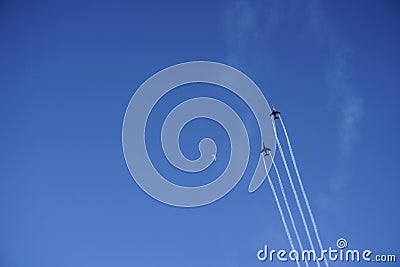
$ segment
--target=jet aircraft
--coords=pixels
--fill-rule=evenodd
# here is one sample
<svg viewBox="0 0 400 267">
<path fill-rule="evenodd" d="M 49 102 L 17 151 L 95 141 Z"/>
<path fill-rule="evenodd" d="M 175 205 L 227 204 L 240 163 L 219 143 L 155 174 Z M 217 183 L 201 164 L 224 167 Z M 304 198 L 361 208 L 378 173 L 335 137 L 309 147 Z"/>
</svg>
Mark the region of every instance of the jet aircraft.
<svg viewBox="0 0 400 267">
<path fill-rule="evenodd" d="M 263 143 L 263 147 L 260 153 L 264 153 L 264 156 L 269 156 L 270 155 L 269 152 L 270 151 L 272 150 L 264 145 L 266 144 Z"/>
<path fill-rule="evenodd" d="M 272 106 L 272 111 L 270 115 L 270 116 L 274 116 L 273 118 L 274 120 L 279 119 L 279 118 L 278 114 L 279 115 L 282 113 L 278 111 L 274 108 L 273 104 Z"/>
</svg>

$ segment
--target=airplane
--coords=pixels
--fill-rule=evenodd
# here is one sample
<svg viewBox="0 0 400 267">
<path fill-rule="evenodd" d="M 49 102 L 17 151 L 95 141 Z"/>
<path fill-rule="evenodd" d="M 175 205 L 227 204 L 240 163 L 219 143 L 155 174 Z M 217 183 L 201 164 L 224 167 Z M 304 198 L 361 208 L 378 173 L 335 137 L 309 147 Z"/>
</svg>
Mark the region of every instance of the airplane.
<svg viewBox="0 0 400 267">
<path fill-rule="evenodd" d="M 274 120 L 279 119 L 279 116 L 276 115 L 281 114 L 280 112 L 275 109 L 273 105 L 272 106 L 272 111 L 270 115 L 270 116 L 274 116 L 273 120 L 274 118 Z"/>
<path fill-rule="evenodd" d="M 264 156 L 268 156 L 271 155 L 267 152 L 271 151 L 271 149 L 265 146 L 264 141 L 263 143 L 263 147 L 260 153 L 264 153 Z"/>
<path fill-rule="evenodd" d="M 211 157 L 212 157 L 212 161 L 216 161 L 216 154 L 212 154 Z"/>
</svg>

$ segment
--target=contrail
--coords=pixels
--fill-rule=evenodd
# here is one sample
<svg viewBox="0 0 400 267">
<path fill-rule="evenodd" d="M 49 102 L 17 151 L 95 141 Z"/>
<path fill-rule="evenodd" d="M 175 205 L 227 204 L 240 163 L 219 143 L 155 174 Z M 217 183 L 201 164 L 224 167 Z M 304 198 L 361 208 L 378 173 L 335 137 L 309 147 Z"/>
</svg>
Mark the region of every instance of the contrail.
<svg viewBox="0 0 400 267">
<path fill-rule="evenodd" d="M 293 228 L 299 245 L 302 252 L 304 250 L 298 233 L 297 228 L 295 224 L 291 210 L 289 204 L 287 200 L 286 194 L 281 180 L 278 170 L 274 161 L 271 156 L 272 163 L 275 169 L 278 179 L 280 187 L 284 200 L 291 222 Z M 308 263 L 308 261 L 305 261 L 307 267 L 309 266 Z"/>
<path fill-rule="evenodd" d="M 292 250 L 295 250 L 292 238 L 289 231 L 284 215 L 280 204 L 275 190 L 274 186 L 268 173 L 268 169 L 266 165 L 265 159 L 263 156 L 263 161 L 267 177 L 271 188 L 277 205 L 279 211 L 284 227 L 286 234 L 290 244 Z M 299 261 L 296 261 L 298 267 L 300 267 Z"/>
<path fill-rule="evenodd" d="M 319 236 L 318 230 L 308 199 L 299 173 L 294 155 L 289 138 L 289 137 L 281 116 L 280 119 L 281 124 L 285 134 L 290 153 L 292 162 L 296 173 L 303 197 L 305 201 L 309 215 L 310 216 L 314 231 L 321 251 L 323 250 L 323 248 L 321 240 Z M 326 266 L 329 267 L 329 265 L 325 257 L 324 261 Z"/>
<path fill-rule="evenodd" d="M 312 240 L 310 234 L 306 220 L 297 194 L 289 169 L 285 158 L 282 147 L 278 138 L 276 130 L 275 124 L 273 121 L 273 128 L 275 136 L 280 153 L 282 159 L 284 163 L 285 167 L 290 183 L 297 204 L 302 220 L 311 248 L 311 249 L 315 251 L 315 248 Z M 320 267 L 320 265 L 319 261 L 315 262 L 317 263 L 318 267 Z"/>
</svg>

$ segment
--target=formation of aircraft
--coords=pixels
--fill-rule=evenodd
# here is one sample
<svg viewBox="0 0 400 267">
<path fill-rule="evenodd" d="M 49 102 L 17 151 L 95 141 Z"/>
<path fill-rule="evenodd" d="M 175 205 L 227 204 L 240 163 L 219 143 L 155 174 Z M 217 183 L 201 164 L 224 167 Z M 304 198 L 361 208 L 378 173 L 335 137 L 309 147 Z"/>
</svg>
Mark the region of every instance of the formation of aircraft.
<svg viewBox="0 0 400 267">
<path fill-rule="evenodd" d="M 270 151 L 272 150 L 264 145 L 266 144 L 263 143 L 263 147 L 260 153 L 264 153 L 264 156 L 269 156 L 270 155 L 269 152 Z"/>
<path fill-rule="evenodd" d="M 277 110 L 276 110 L 274 106 L 272 104 L 272 112 L 270 114 L 271 117 L 272 115 L 274 120 L 279 119 L 279 116 L 277 116 L 281 114 L 281 112 Z M 264 156 L 269 156 L 270 154 L 271 149 L 265 146 L 264 141 L 263 143 L 263 147 L 260 153 L 264 153 Z"/>
<path fill-rule="evenodd" d="M 274 116 L 273 118 L 274 120 L 279 119 L 279 118 L 278 114 L 279 115 L 282 113 L 278 111 L 274 108 L 273 104 L 272 106 L 272 111 L 270 115 L 270 116 Z"/>
<path fill-rule="evenodd" d="M 266 146 L 265 147 L 265 143 L 263 141 L 263 146 L 261 151 L 259 152 L 264 154 L 262 155 L 264 156 L 270 156 L 270 153 L 268 153 L 272 150 Z M 280 112 L 273 107 L 275 106 L 272 106 L 272 111 L 270 115 L 270 116 L 274 116 L 273 118 L 274 120 L 279 119 L 279 115 L 282 113 Z M 213 161 L 216 161 L 216 154 L 212 154 L 211 156 Z"/>
</svg>

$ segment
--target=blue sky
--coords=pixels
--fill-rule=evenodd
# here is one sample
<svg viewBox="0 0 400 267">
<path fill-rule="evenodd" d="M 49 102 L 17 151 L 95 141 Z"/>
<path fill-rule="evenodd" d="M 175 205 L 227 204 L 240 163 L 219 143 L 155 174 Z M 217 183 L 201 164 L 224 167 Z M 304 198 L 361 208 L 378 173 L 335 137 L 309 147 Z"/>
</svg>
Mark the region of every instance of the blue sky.
<svg viewBox="0 0 400 267">
<path fill-rule="evenodd" d="M 125 164 L 121 142 L 122 124 L 125 110 L 136 89 L 150 76 L 168 66 L 192 60 L 211 60 L 231 65 L 248 75 L 261 88 L 268 101 L 282 110 L 305 186 L 324 245 L 333 247 L 338 238 L 345 237 L 351 248 L 370 249 L 379 253 L 395 253 L 399 257 L 399 202 L 397 165 L 400 129 L 398 123 L 400 51 L 400 5 L 395 1 L 218 1 L 151 3 L 127 1 L 3 1 L 0 5 L 0 118 L 1 122 L 0 155 L 0 266 L 264 266 L 296 265 L 292 263 L 262 263 L 257 261 L 256 252 L 266 244 L 277 249 L 289 247 L 273 196 L 267 183 L 251 195 L 247 190 L 251 177 L 247 173 L 229 195 L 206 207 L 186 209 L 165 205 L 146 195 L 133 180 Z M 220 128 L 205 121 L 183 134 L 183 150 L 191 158 L 197 155 L 184 141 L 201 127 L 207 128 L 222 147 L 226 146 L 226 135 Z M 224 157 L 211 172 L 219 173 Z M 375 266 L 395 265 L 370 263 Z M 339 262 L 330 266 L 346 266 Z M 205 93 L 213 89 L 204 86 Z"/>
</svg>

